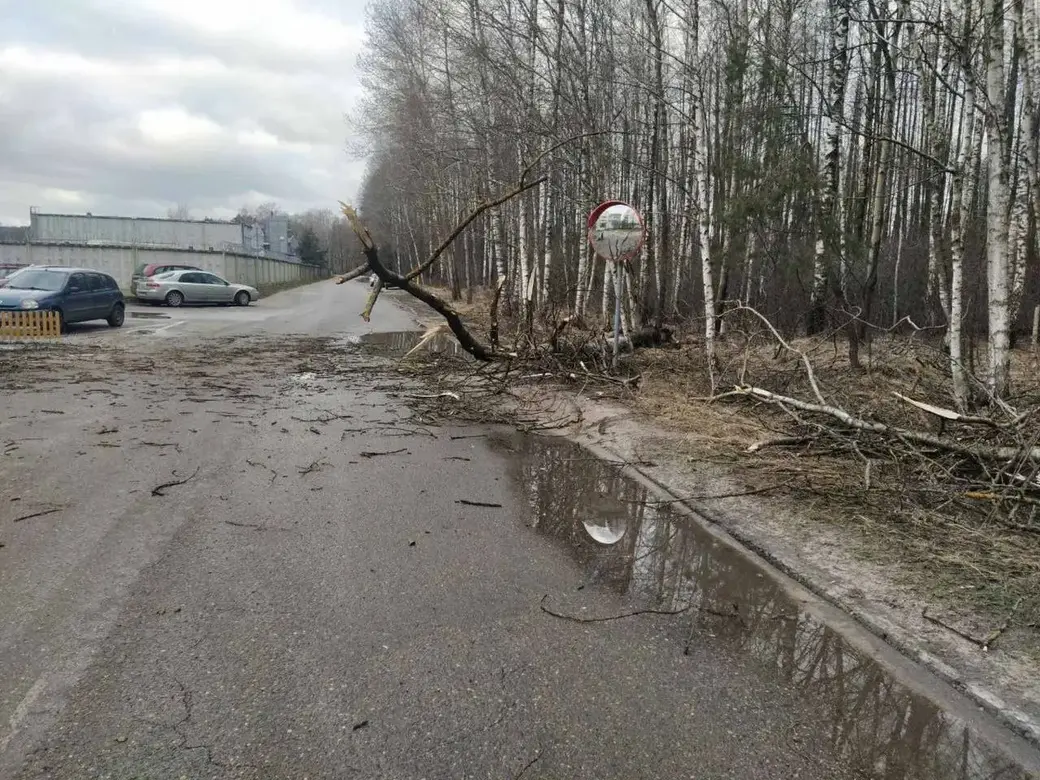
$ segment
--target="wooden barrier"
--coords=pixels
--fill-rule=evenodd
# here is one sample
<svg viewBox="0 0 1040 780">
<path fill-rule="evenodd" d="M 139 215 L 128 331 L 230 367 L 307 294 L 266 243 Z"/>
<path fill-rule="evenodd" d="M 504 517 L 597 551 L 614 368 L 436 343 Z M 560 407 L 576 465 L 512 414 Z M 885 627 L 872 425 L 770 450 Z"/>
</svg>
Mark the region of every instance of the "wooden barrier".
<svg viewBox="0 0 1040 780">
<path fill-rule="evenodd" d="M 0 340 L 27 340 L 58 339 L 61 335 L 61 318 L 58 312 L 50 311 L 0 311 Z"/>
</svg>

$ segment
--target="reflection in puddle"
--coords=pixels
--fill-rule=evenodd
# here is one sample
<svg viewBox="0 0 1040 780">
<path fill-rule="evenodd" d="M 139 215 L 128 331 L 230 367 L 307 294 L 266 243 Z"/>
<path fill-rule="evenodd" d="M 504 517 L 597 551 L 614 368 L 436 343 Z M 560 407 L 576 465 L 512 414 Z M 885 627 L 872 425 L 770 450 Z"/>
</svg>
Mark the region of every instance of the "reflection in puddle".
<svg viewBox="0 0 1040 780">
<path fill-rule="evenodd" d="M 592 539 L 603 545 L 613 545 L 621 541 L 627 530 L 627 523 L 621 518 L 616 518 L 605 521 L 595 520 L 584 520 L 582 524 L 586 531 Z"/>
<path fill-rule="evenodd" d="M 360 336 L 350 336 L 347 340 L 369 347 L 402 355 L 410 350 L 418 344 L 424 334 L 420 331 L 396 331 L 365 334 Z M 453 336 L 449 334 L 439 334 L 426 343 L 423 349 L 426 353 L 455 355 L 464 354 Z"/>
<path fill-rule="evenodd" d="M 830 725 L 828 739 L 836 754 L 866 777 L 890 780 L 981 780 L 985 778 L 1026 779 L 1029 775 L 979 738 L 966 725 L 892 679 L 880 666 L 848 645 L 840 636 L 797 608 L 775 582 L 666 504 L 655 505 L 644 487 L 567 440 L 534 436 L 510 436 L 495 440 L 495 446 L 508 451 L 533 512 L 534 527 L 540 533 L 565 545 L 594 581 L 652 608 L 673 609 L 694 606 L 690 613 L 719 641 L 727 642 L 766 665 L 787 684 L 802 692 Z M 739 619 L 711 617 L 711 612 L 728 615 L 737 612 Z"/>
</svg>

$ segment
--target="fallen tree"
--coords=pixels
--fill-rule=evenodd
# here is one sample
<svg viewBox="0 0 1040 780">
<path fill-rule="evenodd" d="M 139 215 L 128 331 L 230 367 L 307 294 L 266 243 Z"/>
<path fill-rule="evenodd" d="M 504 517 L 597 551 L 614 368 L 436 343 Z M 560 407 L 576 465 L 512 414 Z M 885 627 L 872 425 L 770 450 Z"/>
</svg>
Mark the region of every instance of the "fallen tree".
<svg viewBox="0 0 1040 780">
<path fill-rule="evenodd" d="M 547 175 L 531 179 L 533 171 L 542 160 L 564 145 L 591 137 L 610 134 L 617 131 L 599 131 L 571 136 L 541 152 L 522 172 L 517 183 L 503 194 L 480 203 L 461 219 L 445 239 L 430 253 L 429 257 L 404 274 L 392 271 L 380 259 L 377 243 L 352 206 L 340 201 L 341 210 L 360 243 L 366 262 L 335 278 L 337 284 L 343 284 L 369 272 L 377 276 L 361 315 L 367 322 L 383 288 L 395 288 L 403 290 L 424 303 L 443 317 L 448 327 L 466 352 L 483 362 L 518 358 L 518 352 L 500 349 L 498 309 L 506 279 L 497 279 L 489 312 L 488 343 L 484 343 L 471 332 L 456 309 L 435 293 L 421 284 L 419 278 L 436 264 L 444 253 L 478 217 L 549 180 Z M 621 346 L 633 349 L 642 346 L 656 346 L 673 341 L 672 330 L 659 325 L 652 328 L 642 328 L 625 339 Z M 547 340 L 552 352 L 557 352 L 561 335 L 574 321 L 573 315 L 568 315 L 555 323 Z M 605 334 L 603 339 L 613 339 Z"/>
</svg>

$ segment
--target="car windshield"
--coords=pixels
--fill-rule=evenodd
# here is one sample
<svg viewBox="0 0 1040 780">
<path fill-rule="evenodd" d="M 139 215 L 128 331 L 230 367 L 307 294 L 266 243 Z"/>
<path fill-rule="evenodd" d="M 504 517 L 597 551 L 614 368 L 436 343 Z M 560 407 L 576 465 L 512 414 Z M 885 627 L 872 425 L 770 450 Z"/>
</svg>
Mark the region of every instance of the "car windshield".
<svg viewBox="0 0 1040 780">
<path fill-rule="evenodd" d="M 49 291 L 58 291 L 63 288 L 68 275 L 64 272 L 48 270 L 25 270 L 11 277 L 7 285 L 8 289 L 15 289 Z"/>
</svg>

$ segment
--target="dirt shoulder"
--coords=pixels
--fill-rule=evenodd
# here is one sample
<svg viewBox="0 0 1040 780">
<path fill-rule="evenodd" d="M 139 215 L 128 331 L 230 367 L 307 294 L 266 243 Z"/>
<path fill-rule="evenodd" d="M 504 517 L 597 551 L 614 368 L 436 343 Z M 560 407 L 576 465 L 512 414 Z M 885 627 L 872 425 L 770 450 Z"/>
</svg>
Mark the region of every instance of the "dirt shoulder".
<svg viewBox="0 0 1040 780">
<path fill-rule="evenodd" d="M 887 458 L 868 451 L 865 458 L 795 425 L 772 406 L 704 400 L 716 392 L 708 383 L 706 366 L 697 364 L 698 345 L 684 344 L 674 348 L 640 350 L 627 368 L 639 381 L 633 385 L 604 384 L 570 369 L 514 373 L 492 402 L 465 391 L 468 380 L 445 382 L 471 410 L 454 414 L 507 417 L 527 429 L 541 428 L 593 447 L 635 468 L 649 480 L 812 591 L 835 604 L 908 657 L 922 664 L 1038 745 L 1040 741 L 1040 528 L 1033 529 L 1031 513 L 1024 523 L 993 515 L 1003 507 L 976 509 L 944 485 L 928 483 L 928 477 L 898 451 Z M 818 379 L 837 404 L 857 414 L 919 428 L 932 422 L 893 396 L 893 392 L 935 400 L 940 378 L 926 348 L 907 351 L 895 341 L 871 356 L 871 369 L 851 376 L 837 346 L 830 355 L 816 354 Z M 774 387 L 803 398 L 807 389 L 795 361 L 778 358 L 772 345 L 760 345 L 749 364 L 747 348 L 724 357 L 715 388 L 725 388 L 741 370 Z M 479 329 L 485 300 L 457 306 Z M 806 438 L 805 446 L 761 446 L 763 441 Z"/>
</svg>

